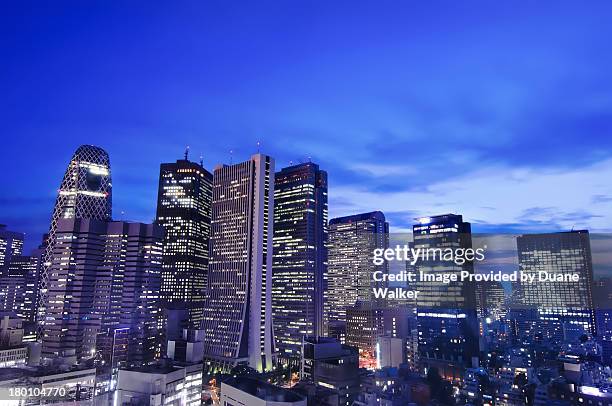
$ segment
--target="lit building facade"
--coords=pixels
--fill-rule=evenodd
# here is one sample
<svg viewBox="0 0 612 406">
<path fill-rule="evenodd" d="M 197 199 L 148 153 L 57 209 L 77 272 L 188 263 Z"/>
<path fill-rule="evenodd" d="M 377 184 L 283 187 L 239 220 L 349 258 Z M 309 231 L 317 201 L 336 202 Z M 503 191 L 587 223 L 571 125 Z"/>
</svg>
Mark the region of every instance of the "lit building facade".
<svg viewBox="0 0 612 406">
<path fill-rule="evenodd" d="M 327 173 L 319 169 L 318 165 L 311 163 L 305 163 L 285 168 L 275 174 L 273 260 L 272 295 L 272 307 L 276 345 L 284 358 L 299 358 L 302 345 L 302 338 L 306 335 L 323 335 L 323 303 L 325 288 L 325 278 L 327 263 L 327 213 L 328 209 L 327 182 Z"/>
<path fill-rule="evenodd" d="M 347 309 L 345 344 L 359 348 L 360 367 L 371 369 L 376 369 L 380 362 L 377 352 L 377 344 L 380 337 L 398 338 L 404 342 L 409 339 L 414 317 L 414 309 L 408 306 L 387 306 L 373 302 L 359 302 Z"/>
<path fill-rule="evenodd" d="M 328 284 L 327 295 L 325 299 L 326 315 L 326 324 L 346 323 L 346 310 L 358 301 L 370 302 L 374 301 L 373 295 L 372 274 L 377 271 L 386 272 L 387 265 L 374 265 L 372 259 L 373 251 L 378 248 L 387 248 L 389 227 L 381 211 L 367 213 L 331 219 L 329 223 L 328 266 Z"/>
<path fill-rule="evenodd" d="M 208 279 L 209 286 L 203 325 L 206 335 L 204 341 L 205 368 L 209 371 L 228 370 L 237 365 L 247 365 L 259 371 L 272 369 L 275 350 L 272 319 L 272 248 L 274 205 L 273 187 L 274 183 L 274 160 L 268 156 L 256 153 L 248 161 L 228 166 L 218 166 L 213 172 L 213 187 L 211 241 L 211 254 Z"/>
<path fill-rule="evenodd" d="M 43 251 L 37 248 L 30 256 L 13 256 L 4 275 L 0 279 L 0 303 L 4 303 L 4 309 L 13 311 L 23 320 L 27 322 L 35 322 L 39 303 L 41 263 Z"/>
<path fill-rule="evenodd" d="M 376 346 L 378 337 L 383 336 L 385 332 L 384 313 L 386 308 L 377 306 L 371 302 L 359 302 L 355 305 L 350 307 L 346 310 L 346 335 L 345 344 L 358 348 L 360 361 L 360 367 L 371 369 L 377 369 L 376 354 Z"/>
<path fill-rule="evenodd" d="M 540 281 L 533 283 L 523 283 L 519 280 L 514 286 L 517 292 L 518 300 L 522 308 L 534 310 L 537 314 L 537 320 L 533 320 L 531 333 L 540 334 L 546 337 L 567 340 L 574 339 L 583 334 L 595 334 L 595 313 L 593 303 L 593 271 L 589 233 L 586 229 L 567 232 L 523 235 L 516 238 L 520 273 L 537 276 L 541 270 L 557 276 L 575 274 L 579 276 L 577 282 L 557 281 Z"/>
<path fill-rule="evenodd" d="M 505 309 L 506 299 L 506 293 L 501 282 L 495 281 L 485 281 L 483 282 L 476 282 L 477 310 L 479 318 L 489 318 L 493 320 L 498 320 L 507 313 Z"/>
<path fill-rule="evenodd" d="M 8 230 L 5 225 L 0 224 L 0 273 L 4 272 L 7 268 L 13 256 L 18 256 L 22 255 L 23 249 L 24 233 L 15 232 Z"/>
<path fill-rule="evenodd" d="M 119 369 L 117 383 L 117 389 L 113 396 L 113 405 L 153 405 L 176 406 L 200 406 L 202 402 L 202 364 L 168 366 L 156 365 L 125 369 Z"/>
<path fill-rule="evenodd" d="M 475 287 L 473 283 L 459 280 L 455 282 L 422 281 L 419 279 L 414 285 L 419 292 L 417 303 L 418 355 L 421 369 L 426 370 L 433 367 L 437 368 L 441 376 L 448 380 L 457 381 L 461 379 L 465 370 L 476 363 L 479 350 Z M 458 275 L 463 271 L 473 272 L 473 264 L 469 262 L 459 265 L 452 260 L 445 260 L 439 255 L 434 255 L 436 250 L 472 248 L 471 225 L 464 221 L 461 215 L 447 214 L 417 219 L 419 223 L 413 226 L 414 249 L 431 250 L 431 256 L 421 257 L 416 263 L 416 271 L 431 274 L 441 273 Z"/>
<path fill-rule="evenodd" d="M 596 327 L 598 340 L 602 347 L 602 363 L 606 366 L 612 366 L 612 280 L 608 277 L 596 279 L 593 288 L 593 301 L 595 310 L 596 322 Z"/>
<path fill-rule="evenodd" d="M 41 306 L 39 317 L 44 324 L 45 306 L 47 302 L 46 294 L 50 276 L 48 270 L 52 262 L 52 252 L 55 241 L 58 222 L 62 219 L 80 218 L 107 221 L 111 220 L 112 214 L 112 188 L 110 160 L 106 151 L 99 147 L 90 145 L 82 145 L 74 153 L 69 163 L 59 188 L 52 215 L 49 231 L 47 237 L 41 277 Z"/>
<path fill-rule="evenodd" d="M 162 268 L 161 298 L 166 308 L 188 308 L 188 325 L 183 327 L 198 327 L 202 320 L 202 308 L 206 293 L 209 258 L 209 248 L 212 189 L 212 174 L 205 169 L 202 164 L 189 161 L 186 154 L 185 159 L 170 163 L 163 163 L 160 167 L 156 223 L 165 228 L 164 249 Z"/>
<path fill-rule="evenodd" d="M 77 360 L 97 356 L 110 359 L 114 349 L 111 344 L 117 339 L 116 331 L 123 331 L 125 359 L 130 364 L 147 364 L 160 356 L 163 323 L 159 301 L 163 230 L 158 225 L 121 222 L 107 222 L 89 219 L 60 219 L 57 224 L 49 271 L 49 279 L 42 349 L 43 357 L 68 356 L 75 355 Z"/>
<path fill-rule="evenodd" d="M 338 340 L 328 337 L 305 337 L 303 342 L 302 359 L 300 374 L 301 382 L 312 383 L 319 387 L 330 389 L 338 394 L 337 405 L 350 406 L 358 397 L 360 390 L 359 357 L 357 348 L 341 344 Z"/>
</svg>

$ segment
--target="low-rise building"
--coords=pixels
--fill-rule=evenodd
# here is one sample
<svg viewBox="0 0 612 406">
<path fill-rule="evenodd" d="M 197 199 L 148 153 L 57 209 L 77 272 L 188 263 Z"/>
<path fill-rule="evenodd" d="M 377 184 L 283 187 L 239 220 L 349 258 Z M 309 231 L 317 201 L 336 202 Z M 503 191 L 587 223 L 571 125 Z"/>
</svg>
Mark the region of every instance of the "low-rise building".
<svg viewBox="0 0 612 406">
<path fill-rule="evenodd" d="M 133 404 L 156 406 L 197 406 L 201 405 L 202 387 L 202 372 L 203 364 L 179 365 L 155 365 L 119 370 L 115 395 L 116 405 Z"/>
<path fill-rule="evenodd" d="M 306 399 L 296 393 L 283 388 L 272 385 L 266 382 L 259 381 L 248 377 L 238 377 L 229 379 L 221 383 L 221 406 L 307 406 Z"/>
</svg>

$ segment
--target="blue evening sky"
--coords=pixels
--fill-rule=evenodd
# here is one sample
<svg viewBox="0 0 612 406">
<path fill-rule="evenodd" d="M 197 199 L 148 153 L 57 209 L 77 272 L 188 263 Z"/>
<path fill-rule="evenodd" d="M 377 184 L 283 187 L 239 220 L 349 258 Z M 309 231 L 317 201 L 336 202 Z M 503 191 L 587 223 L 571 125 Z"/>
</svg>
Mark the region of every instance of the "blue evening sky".
<svg viewBox="0 0 612 406">
<path fill-rule="evenodd" d="M 3 1 L 0 14 L 0 122 L 2 139 L 0 221 L 12 229 L 27 232 L 31 248 L 47 228 L 56 191 L 70 156 L 80 143 L 99 144 L 111 154 L 115 218 L 149 222 L 154 218 L 158 163 L 179 159 L 188 144 L 195 160 L 201 153 L 209 170 L 220 163 L 243 160 L 256 150 L 256 142 L 282 166 L 311 158 L 329 172 L 330 215 L 335 216 L 373 210 L 385 211 L 395 231 L 409 230 L 416 216 L 457 211 L 479 231 L 552 231 L 578 227 L 604 232 L 612 229 L 612 2 L 504 2 L 398 1 L 346 2 L 322 1 L 232 2 L 222 1 L 148 2 L 90 1 Z"/>
</svg>

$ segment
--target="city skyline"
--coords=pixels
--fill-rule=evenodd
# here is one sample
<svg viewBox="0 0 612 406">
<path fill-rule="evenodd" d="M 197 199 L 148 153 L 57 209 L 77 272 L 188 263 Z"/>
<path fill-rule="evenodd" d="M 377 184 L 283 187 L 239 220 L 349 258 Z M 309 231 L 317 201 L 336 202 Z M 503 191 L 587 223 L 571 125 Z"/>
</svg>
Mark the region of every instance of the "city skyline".
<svg viewBox="0 0 612 406">
<path fill-rule="evenodd" d="M 231 149 L 236 163 L 257 150 L 257 143 L 283 167 L 310 157 L 329 172 L 330 218 L 379 209 L 387 215 L 394 231 L 409 230 L 412 218 L 431 213 L 461 212 L 473 225 L 475 231 L 556 231 L 574 226 L 595 231 L 612 231 L 612 191 L 606 180 L 612 176 L 612 163 L 609 110 L 612 59 L 607 51 L 609 3 L 597 3 L 588 8 L 540 3 L 519 8 L 482 3 L 470 13 L 459 5 L 389 5 L 385 7 L 325 5 L 317 13 L 307 6 L 278 6 L 268 15 L 256 7 L 198 6 L 153 12 L 144 19 L 130 19 L 139 6 L 88 8 L 81 6 L 5 10 L 2 26 L 11 40 L 3 43 L 4 64 L 0 80 L 6 96 L 0 101 L 6 151 L 16 151 L 0 163 L 0 170 L 9 174 L 23 154 L 33 165 L 23 165 L 19 177 L 2 177 L 1 222 L 28 234 L 28 249 L 35 246 L 49 219 L 57 181 L 72 150 L 83 142 L 102 146 L 114 157 L 116 193 L 115 217 L 148 223 L 154 218 L 156 177 L 159 163 L 177 160 L 189 144 L 195 161 L 202 152 L 206 169 L 229 161 Z M 72 30 L 58 29 L 65 22 Z M 477 194 L 478 205 L 469 200 Z"/>
<path fill-rule="evenodd" d="M 384 404 L 373 395 L 407 400 L 416 394 L 400 385 L 398 379 L 424 384 L 441 404 L 472 404 L 471 399 L 494 399 L 501 405 L 529 404 L 528 396 L 550 400 L 571 395 L 583 403 L 585 397 L 606 398 L 612 347 L 609 337 L 609 278 L 594 279 L 591 240 L 588 230 L 517 236 L 514 253 L 522 275 L 544 272 L 571 277 L 566 280 L 547 280 L 542 287 L 522 278 L 512 292 L 496 292 L 501 305 L 479 307 L 476 285 L 465 279 L 435 279 L 430 276 L 473 274 L 475 258 L 461 263 L 442 254 L 443 250 L 465 250 L 473 248 L 471 226 L 460 214 L 431 215 L 414 220 L 411 248 L 440 249 L 440 256 L 423 257 L 412 263 L 403 258 L 405 270 L 412 268 L 422 277 L 399 284 L 419 293 L 408 300 L 373 299 L 371 288 L 380 284 L 372 275 L 379 269 L 391 279 L 389 264 L 372 262 L 372 253 L 393 243 L 398 250 L 404 234 L 389 235 L 389 224 L 381 211 L 328 219 L 326 172 L 311 162 L 276 170 L 274 158 L 257 152 L 248 161 L 217 166 L 211 174 L 187 159 L 160 166 L 159 207 L 180 207 L 178 212 L 167 211 L 152 224 L 111 220 L 111 158 L 100 146 L 79 146 L 66 170 L 58 196 L 45 259 L 49 282 L 46 286 L 31 280 L 44 267 L 35 257 L 21 256 L 23 234 L 0 227 L 0 256 L 11 259 L 0 290 L 4 308 L 2 328 L 5 371 L 34 373 L 68 368 L 76 374 L 84 368 L 97 366 L 82 377 L 96 377 L 95 389 L 88 380 L 73 396 L 106 401 L 148 396 L 146 385 L 150 375 L 183 378 L 188 385 L 173 380 L 163 396 L 167 401 L 180 396 L 184 405 L 200 405 L 205 396 L 236 399 L 228 393 L 229 375 L 238 383 L 250 379 L 302 402 L 337 396 L 333 404 L 350 406 L 353 400 L 370 398 L 369 405 Z M 197 220 L 200 227 L 210 223 L 210 240 L 205 232 L 192 240 L 210 246 L 210 258 L 202 321 L 180 332 L 178 314 L 163 310 L 163 263 L 177 263 L 175 253 L 187 253 L 190 242 L 174 250 L 176 242 L 163 228 L 179 227 L 181 237 L 196 229 L 188 223 L 190 208 L 206 214 Z M 487 237 L 494 246 L 510 235 L 478 235 L 487 252 Z M 38 286 L 45 306 L 37 306 L 28 286 Z M 577 389 L 557 387 L 565 378 L 581 384 Z M 203 255 L 185 269 L 198 272 Z M 539 381 L 539 373 L 551 374 L 555 381 Z M 203 176 L 201 187 L 193 188 L 195 176 Z M 32 321 L 25 322 L 35 310 L 45 309 Z M 586 375 L 574 375 L 575 368 L 585 368 Z M 564 366 L 555 373 L 548 362 Z M 312 300 L 315 309 L 302 306 Z M 321 257 L 303 255 L 311 250 Z M 597 290 L 597 307 L 591 293 Z M 38 337 L 35 324 L 43 325 Z M 313 391 L 313 384 L 327 389 Z M 215 387 L 221 379 L 220 396 Z M 313 279 L 300 277 L 312 272 Z"/>
<path fill-rule="evenodd" d="M 3 125 L 0 194 L 0 404 L 76 403 L 85 405 L 262 406 L 529 406 L 612 405 L 612 54 L 610 50 L 612 3 L 598 0 L 587 5 L 547 0 L 535 3 L 447 2 L 179 2 L 10 2 L 0 14 L 0 121 Z"/>
</svg>

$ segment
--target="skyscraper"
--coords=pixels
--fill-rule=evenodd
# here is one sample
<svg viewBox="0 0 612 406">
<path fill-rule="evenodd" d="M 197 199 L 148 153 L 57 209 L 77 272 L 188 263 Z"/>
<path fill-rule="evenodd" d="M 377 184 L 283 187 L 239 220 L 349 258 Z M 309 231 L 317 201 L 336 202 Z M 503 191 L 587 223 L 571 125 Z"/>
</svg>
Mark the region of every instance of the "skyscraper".
<svg viewBox="0 0 612 406">
<path fill-rule="evenodd" d="M 275 336 L 277 345 L 283 356 L 299 359 L 302 345 L 302 338 L 306 335 L 323 336 L 323 304 L 327 258 L 326 242 L 327 238 L 327 173 L 319 169 L 318 165 L 311 163 L 305 163 L 285 168 L 275 174 L 273 260 L 272 295 L 272 306 Z"/>
<path fill-rule="evenodd" d="M 376 271 L 383 270 L 386 265 L 374 265 L 372 261 L 373 251 L 378 248 L 386 248 L 388 244 L 388 238 L 389 226 L 383 213 L 379 211 L 331 219 L 329 225 L 328 262 L 328 286 L 326 302 L 326 318 L 328 323 L 346 322 L 346 309 L 354 305 L 359 301 L 369 302 L 373 300 L 372 274 Z"/>
<path fill-rule="evenodd" d="M 156 224 L 148 224 L 114 221 L 106 223 L 104 234 L 105 243 L 103 262 L 99 270 L 97 288 L 95 296 L 94 310 L 101 320 L 99 331 L 96 341 L 97 351 L 108 360 L 118 349 L 112 348 L 113 340 L 117 339 L 118 331 L 122 331 L 127 340 L 127 347 L 124 356 L 128 365 L 143 365 L 159 358 L 163 336 L 163 318 L 160 301 L 163 229 Z"/>
<path fill-rule="evenodd" d="M 489 318 L 497 320 L 502 316 L 506 314 L 505 306 L 506 304 L 506 294 L 501 282 L 493 281 L 483 281 L 475 283 L 477 312 L 479 318 Z"/>
<path fill-rule="evenodd" d="M 190 312 L 190 325 L 185 327 L 197 327 L 202 320 L 201 308 L 205 299 L 209 261 L 209 247 L 212 189 L 212 175 L 200 164 L 189 161 L 186 152 L 185 159 L 172 163 L 162 163 L 160 169 L 156 223 L 164 227 L 165 231 L 162 276 L 161 298 L 166 307 L 188 308 Z"/>
<path fill-rule="evenodd" d="M 595 333 L 595 318 L 592 293 L 593 273 L 589 233 L 586 229 L 567 232 L 524 235 L 517 237 L 517 245 L 519 268 L 522 273 L 537 276 L 541 270 L 557 276 L 571 274 L 579 275 L 577 282 L 540 281 L 532 283 L 518 281 L 514 286 L 517 292 L 521 307 L 537 311 L 538 319 L 535 323 L 535 333 L 540 333 L 546 337 L 569 340 L 585 333 L 590 334 Z"/>
<path fill-rule="evenodd" d="M 13 256 L 18 256 L 22 254 L 24 237 L 23 233 L 14 232 L 6 229 L 6 225 L 0 224 L 0 273 L 6 270 Z"/>
<path fill-rule="evenodd" d="M 473 366 L 478 354 L 478 329 L 476 310 L 475 284 L 460 280 L 448 283 L 418 280 L 414 286 L 419 292 L 417 303 L 418 350 L 421 367 L 428 370 L 434 366 L 444 378 L 451 380 L 459 380 L 465 369 Z M 419 223 L 413 226 L 414 249 L 431 250 L 431 254 L 416 261 L 416 271 L 431 274 L 441 273 L 450 274 L 458 274 L 462 271 L 473 273 L 473 265 L 470 261 L 460 265 L 451 260 L 446 260 L 439 254 L 439 250 L 472 248 L 471 225 L 464 221 L 461 215 L 447 214 L 417 219 Z"/>
<path fill-rule="evenodd" d="M 41 260 L 42 250 L 34 250 L 33 256 L 13 256 L 7 268 L 0 276 L 0 309 L 15 312 L 23 321 L 32 322 L 36 321 L 36 314 L 38 306 Z"/>
<path fill-rule="evenodd" d="M 58 221 L 62 219 L 78 218 L 108 221 L 112 215 L 112 188 L 109 156 L 102 148 L 90 145 L 82 145 L 74 153 L 69 163 L 59 188 L 51 220 L 49 232 L 47 237 L 41 279 L 41 317 L 45 312 L 45 306 L 47 302 L 46 293 L 50 277 L 48 269 L 52 261 L 52 253 Z"/>
<path fill-rule="evenodd" d="M 127 331 L 128 342 L 126 350 L 128 360 L 136 364 L 149 362 L 160 355 L 161 322 L 160 317 L 159 297 L 163 230 L 158 226 L 149 224 L 73 219 L 59 219 L 56 225 L 56 237 L 51 248 L 51 258 L 45 322 L 43 332 L 43 355 L 47 357 L 75 355 L 77 359 L 91 358 L 100 350 L 104 358 L 109 355 L 104 352 L 112 351 L 108 344 L 115 336 L 115 331 L 119 329 Z"/>
<path fill-rule="evenodd" d="M 208 280 L 209 288 L 203 327 L 206 335 L 204 341 L 205 364 L 208 370 L 228 370 L 237 365 L 247 365 L 259 371 L 268 370 L 272 367 L 275 349 L 272 320 L 271 302 L 272 268 L 272 248 L 274 205 L 273 187 L 274 183 L 274 160 L 268 156 L 257 153 L 245 162 L 228 166 L 218 166 L 213 172 L 213 187 L 211 242 L 211 254 Z"/>
<path fill-rule="evenodd" d="M 595 281 L 593 287 L 593 300 L 595 311 L 598 341 L 602 347 L 602 363 L 606 366 L 612 366 L 612 281 L 608 276 Z"/>
</svg>

